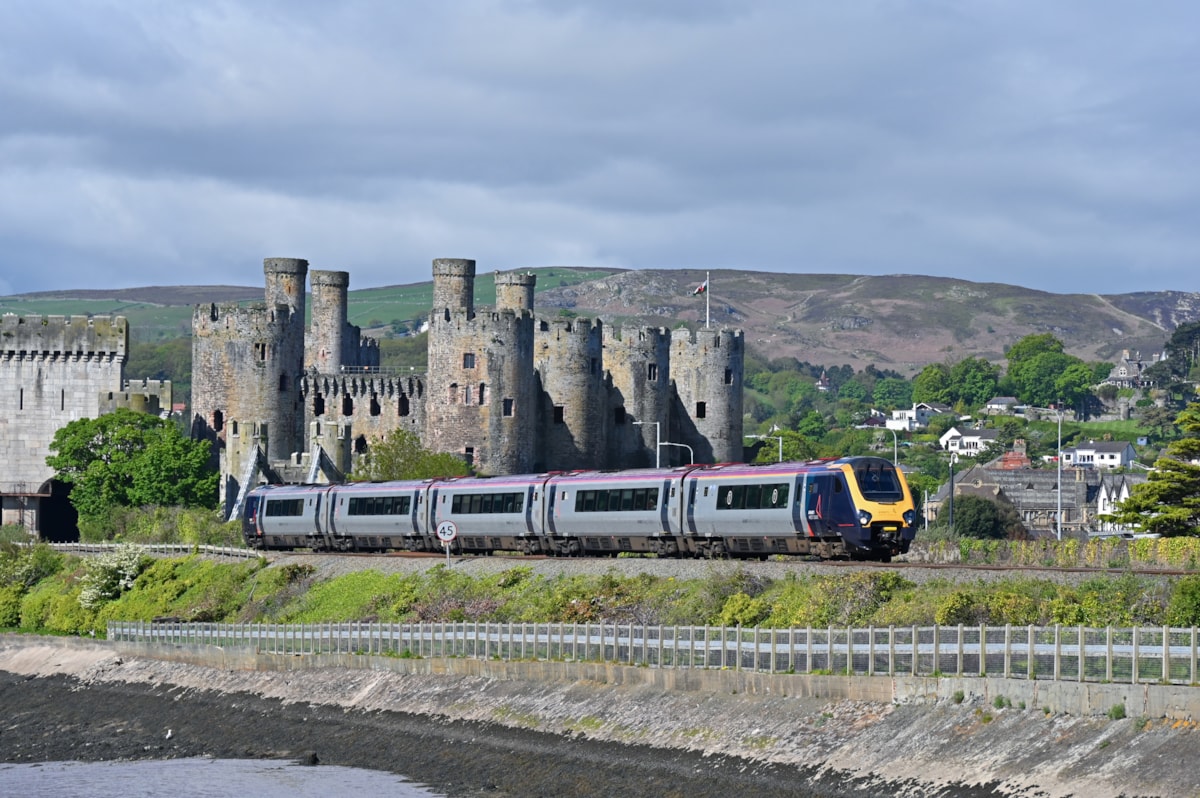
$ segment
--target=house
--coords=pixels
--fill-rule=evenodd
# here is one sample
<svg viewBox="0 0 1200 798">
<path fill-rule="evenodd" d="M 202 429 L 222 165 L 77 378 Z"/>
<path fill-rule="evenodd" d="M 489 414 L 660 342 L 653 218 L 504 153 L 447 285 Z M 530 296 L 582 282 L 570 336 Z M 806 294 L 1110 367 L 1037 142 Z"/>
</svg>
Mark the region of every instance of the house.
<svg viewBox="0 0 1200 798">
<path fill-rule="evenodd" d="M 1011 415 L 1018 404 L 1018 400 L 1014 397 L 1008 396 L 999 396 L 989 399 L 984 408 L 984 412 L 988 414 L 1000 414 Z"/>
<path fill-rule="evenodd" d="M 1095 469 L 1077 468 L 1062 471 L 1060 485 L 1058 469 L 1046 468 L 1002 469 L 988 465 L 977 465 L 954 475 L 954 496 L 981 495 L 997 500 L 1002 498 L 1016 507 L 1027 530 L 1035 536 L 1053 536 L 1060 530 L 1059 518 L 1061 513 L 1061 530 L 1064 536 L 1076 537 L 1091 534 L 1108 534 L 1124 531 L 1100 519 L 1101 515 L 1111 512 L 1117 502 L 1127 497 L 1133 486 L 1146 481 L 1146 476 L 1141 474 L 1105 474 Z M 928 518 L 934 522 L 949 504 L 950 486 L 947 481 L 928 500 L 925 510 Z"/>
<path fill-rule="evenodd" d="M 1128 350 L 1123 350 L 1121 359 L 1110 372 L 1109 376 L 1099 384 L 1106 385 L 1115 385 L 1119 388 L 1132 388 L 1153 387 L 1153 382 L 1145 378 L 1144 373 L 1147 368 L 1160 360 L 1160 355 L 1152 355 L 1148 363 L 1142 359 L 1139 352 L 1132 353 Z"/>
<path fill-rule="evenodd" d="M 938 403 L 927 403 L 923 402 L 914 404 L 911 410 L 893 410 L 891 418 L 887 420 L 886 427 L 891 430 L 912 432 L 927 427 L 931 419 L 935 416 L 951 412 L 951 407 Z"/>
<path fill-rule="evenodd" d="M 952 427 L 939 439 L 939 443 L 944 450 L 953 452 L 966 456 L 976 456 L 990 446 L 999 442 L 999 431 L 994 429 L 970 429 L 960 430 L 956 427 Z"/>
<path fill-rule="evenodd" d="M 1128 442 L 1104 441 L 1093 441 L 1067 449 L 1062 452 L 1064 466 L 1089 467 L 1111 469 L 1127 469 L 1136 458 L 1136 452 L 1132 444 Z"/>
</svg>

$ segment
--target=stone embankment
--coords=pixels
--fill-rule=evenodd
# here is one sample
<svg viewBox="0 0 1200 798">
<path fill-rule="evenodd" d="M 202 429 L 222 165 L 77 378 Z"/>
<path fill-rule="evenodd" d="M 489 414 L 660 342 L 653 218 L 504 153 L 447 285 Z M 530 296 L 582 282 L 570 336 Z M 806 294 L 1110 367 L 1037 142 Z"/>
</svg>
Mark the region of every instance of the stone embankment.
<svg viewBox="0 0 1200 798">
<path fill-rule="evenodd" d="M 120 647 L 106 642 L 0 636 L 0 696 L 7 716 L 0 732 L 0 759 L 10 761 L 190 756 L 280 756 L 398 771 L 452 795 L 728 795 L 732 789 L 760 795 L 859 796 L 1200 796 L 1200 771 L 1194 767 L 1200 733 L 1191 717 L 1189 688 L 1125 686 L 1131 716 L 1121 719 L 1063 711 L 1087 702 L 1017 680 L 923 680 L 924 689 L 892 678 L 775 676 L 715 671 L 670 672 L 590 663 L 509 663 L 468 660 L 277 657 L 231 652 Z"/>
</svg>

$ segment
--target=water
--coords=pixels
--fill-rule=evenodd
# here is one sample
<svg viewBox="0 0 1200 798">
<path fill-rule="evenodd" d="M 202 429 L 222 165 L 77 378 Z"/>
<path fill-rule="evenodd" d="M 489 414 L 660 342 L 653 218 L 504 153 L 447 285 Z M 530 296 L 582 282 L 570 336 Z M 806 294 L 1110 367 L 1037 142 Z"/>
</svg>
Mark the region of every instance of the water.
<svg viewBox="0 0 1200 798">
<path fill-rule="evenodd" d="M 196 758 L 192 759 L 123 761 L 94 763 L 66 762 L 19 764 L 0 763 L 0 795 L 29 798 L 158 798 L 167 794 L 189 798 L 224 798 L 228 796 L 255 796 L 259 798 L 326 798 L 330 796 L 359 794 L 407 798 L 436 798 L 440 795 L 390 773 L 337 766 L 305 766 L 278 760 L 231 760 Z"/>
</svg>

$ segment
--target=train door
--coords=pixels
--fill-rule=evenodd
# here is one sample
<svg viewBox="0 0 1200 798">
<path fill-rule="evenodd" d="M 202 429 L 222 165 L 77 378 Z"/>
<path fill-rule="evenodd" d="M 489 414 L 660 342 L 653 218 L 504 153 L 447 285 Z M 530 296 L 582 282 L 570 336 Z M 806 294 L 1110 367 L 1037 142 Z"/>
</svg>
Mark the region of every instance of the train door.
<svg viewBox="0 0 1200 798">
<path fill-rule="evenodd" d="M 806 482 L 805 503 L 805 515 L 810 531 L 810 535 L 820 538 L 840 536 L 842 528 L 858 525 L 854 509 L 843 475 L 839 473 L 809 475 Z"/>
</svg>

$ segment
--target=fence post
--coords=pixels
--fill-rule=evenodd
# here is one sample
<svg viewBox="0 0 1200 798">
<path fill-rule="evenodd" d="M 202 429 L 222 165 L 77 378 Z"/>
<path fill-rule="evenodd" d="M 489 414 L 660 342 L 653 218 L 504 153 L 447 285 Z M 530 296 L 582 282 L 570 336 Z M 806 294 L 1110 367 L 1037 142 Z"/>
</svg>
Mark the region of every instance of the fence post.
<svg viewBox="0 0 1200 798">
<path fill-rule="evenodd" d="M 935 623 L 933 630 L 934 643 L 933 644 L 933 663 L 932 674 L 936 676 L 940 674 L 940 625 Z"/>
<path fill-rule="evenodd" d="M 919 635 L 917 625 L 912 625 L 912 651 L 911 676 L 918 676 L 919 645 Z"/>
<path fill-rule="evenodd" d="M 1083 683 L 1085 675 L 1085 656 L 1084 633 L 1084 627 L 1080 624 L 1077 629 L 1078 655 L 1078 681 Z"/>
<path fill-rule="evenodd" d="M 987 630 L 985 625 L 981 623 L 979 629 L 979 676 L 987 676 Z"/>
<path fill-rule="evenodd" d="M 1010 624 L 1005 625 L 1003 668 L 1004 678 L 1011 678 L 1011 659 L 1012 651 L 1011 630 L 1012 628 Z"/>
<path fill-rule="evenodd" d="M 1132 630 L 1132 656 L 1133 658 L 1131 671 L 1132 683 L 1136 685 L 1139 681 L 1139 664 L 1138 627 L 1135 625 Z"/>
<path fill-rule="evenodd" d="M 1057 623 L 1054 628 L 1055 642 L 1053 677 L 1055 681 L 1060 680 L 1061 672 L 1061 626 Z"/>
<path fill-rule="evenodd" d="M 1113 678 L 1113 659 L 1114 655 L 1113 636 L 1113 628 L 1108 625 L 1107 630 L 1106 673 L 1105 677 L 1106 681 L 1111 683 Z"/>
<path fill-rule="evenodd" d="M 1027 677 L 1031 680 L 1035 678 L 1035 644 L 1034 629 L 1033 625 L 1029 625 L 1027 633 L 1027 647 L 1028 651 L 1027 660 Z"/>
<path fill-rule="evenodd" d="M 1197 627 L 1192 626 L 1190 636 L 1190 679 L 1189 684 L 1195 684 L 1197 680 Z"/>
<path fill-rule="evenodd" d="M 1169 642 L 1169 627 L 1165 625 L 1162 628 L 1163 641 L 1162 639 L 1162 684 L 1170 684 L 1170 678 L 1169 663 L 1170 659 Z"/>
<path fill-rule="evenodd" d="M 875 671 L 875 635 L 873 626 L 868 626 L 868 655 L 867 676 L 873 676 Z"/>
<path fill-rule="evenodd" d="M 895 660 L 896 656 L 895 643 L 895 629 L 894 625 L 889 625 L 888 636 L 889 641 L 888 646 L 889 651 L 888 662 L 888 676 L 895 676 Z"/>
<path fill-rule="evenodd" d="M 963 676 L 964 662 L 964 633 L 963 624 L 959 623 L 957 633 L 957 670 L 956 674 L 959 678 Z"/>
</svg>

